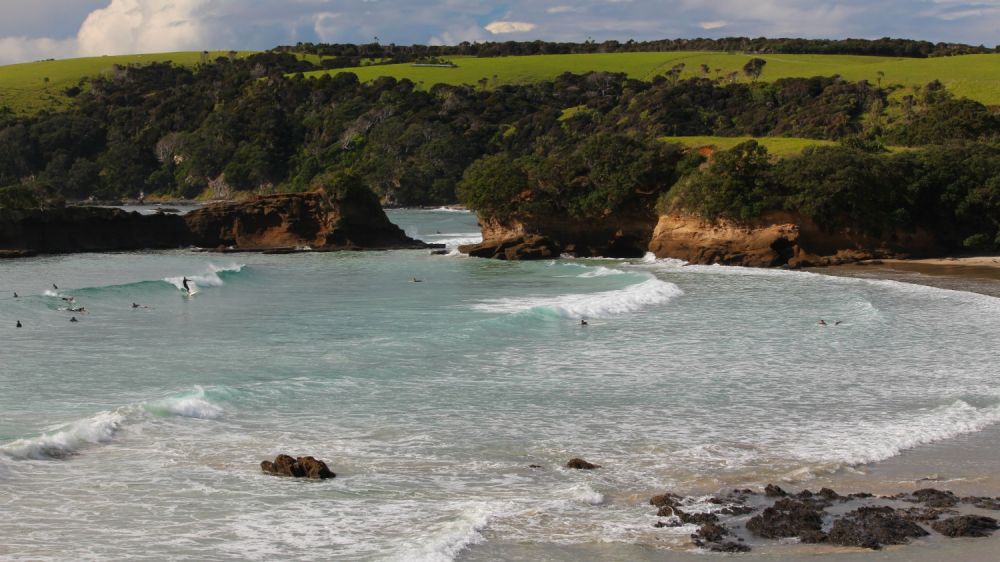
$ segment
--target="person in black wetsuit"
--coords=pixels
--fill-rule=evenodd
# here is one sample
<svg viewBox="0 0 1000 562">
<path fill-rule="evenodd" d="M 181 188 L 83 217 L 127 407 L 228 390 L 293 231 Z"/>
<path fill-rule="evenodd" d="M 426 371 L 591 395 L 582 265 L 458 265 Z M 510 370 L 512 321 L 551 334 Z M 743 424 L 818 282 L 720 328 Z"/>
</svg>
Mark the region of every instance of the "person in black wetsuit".
<svg viewBox="0 0 1000 562">
<path fill-rule="evenodd" d="M 189 286 L 189 282 L 190 280 L 184 276 L 183 279 L 182 283 L 184 288 L 188 294 L 191 294 L 191 290 Z"/>
<path fill-rule="evenodd" d="M 18 320 L 16 324 L 16 328 L 22 328 L 22 324 L 20 320 Z"/>
</svg>

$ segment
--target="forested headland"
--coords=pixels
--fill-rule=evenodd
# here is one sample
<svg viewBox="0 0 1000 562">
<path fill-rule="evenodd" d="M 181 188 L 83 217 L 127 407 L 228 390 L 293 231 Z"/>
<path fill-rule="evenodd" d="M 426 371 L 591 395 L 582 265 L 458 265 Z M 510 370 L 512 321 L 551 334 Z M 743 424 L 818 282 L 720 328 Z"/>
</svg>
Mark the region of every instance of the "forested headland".
<svg viewBox="0 0 1000 562">
<path fill-rule="evenodd" d="M 188 68 L 165 63 L 119 68 L 76 89 L 70 109 L 27 116 L 0 108 L 0 206 L 56 206 L 62 201 L 131 199 L 141 194 L 163 198 L 236 198 L 247 195 L 310 190 L 327 173 L 347 173 L 360 179 L 388 205 L 435 205 L 462 202 L 488 217 L 549 216 L 588 221 L 626 212 L 682 209 L 704 216 L 744 220 L 774 209 L 793 210 L 828 226 L 850 223 L 871 231 L 920 228 L 936 232 L 951 246 L 994 250 L 1000 243 L 1000 118 L 996 109 L 952 94 L 939 82 L 909 87 L 882 80 L 854 82 L 835 76 L 760 80 L 766 60 L 752 59 L 737 76 L 716 76 L 708 69 L 691 78 L 681 63 L 644 82 L 613 71 L 572 74 L 528 84 L 427 85 L 386 77 L 363 83 L 350 72 L 308 78 L 301 74 L 318 67 L 295 51 L 338 53 L 342 46 L 300 46 L 241 57 L 222 57 Z M 984 48 L 933 45 L 920 42 L 817 42 L 775 39 L 756 46 L 734 40 L 733 47 L 781 52 L 887 52 L 916 57 L 990 51 Z M 786 137 L 834 141 L 779 160 L 754 141 L 712 154 L 663 141 L 675 136 Z M 504 44 L 499 54 L 535 53 L 541 45 Z M 450 52 L 427 50 L 418 56 L 448 56 Z"/>
</svg>

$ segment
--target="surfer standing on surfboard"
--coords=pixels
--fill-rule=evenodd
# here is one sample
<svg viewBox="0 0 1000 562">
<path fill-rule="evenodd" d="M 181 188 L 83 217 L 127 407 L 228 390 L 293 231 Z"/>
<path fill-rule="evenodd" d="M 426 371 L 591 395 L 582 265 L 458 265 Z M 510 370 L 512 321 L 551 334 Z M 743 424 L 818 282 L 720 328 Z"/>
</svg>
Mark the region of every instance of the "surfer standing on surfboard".
<svg viewBox="0 0 1000 562">
<path fill-rule="evenodd" d="M 189 279 L 185 276 L 183 279 L 182 283 L 184 288 L 189 295 L 191 294 L 191 290 L 189 286 Z"/>
</svg>

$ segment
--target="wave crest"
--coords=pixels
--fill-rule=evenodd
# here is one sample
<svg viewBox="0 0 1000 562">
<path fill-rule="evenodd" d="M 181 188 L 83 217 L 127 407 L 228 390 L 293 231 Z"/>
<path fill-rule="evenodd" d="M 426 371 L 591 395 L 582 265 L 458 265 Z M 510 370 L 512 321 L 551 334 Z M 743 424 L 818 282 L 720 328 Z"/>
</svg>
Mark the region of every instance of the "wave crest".
<svg viewBox="0 0 1000 562">
<path fill-rule="evenodd" d="M 579 293 L 548 297 L 532 297 L 493 299 L 474 305 L 475 310 L 497 313 L 519 313 L 533 311 L 546 312 L 567 318 L 600 318 L 639 311 L 647 307 L 665 303 L 684 293 L 677 285 L 654 278 L 622 289 L 593 293 Z"/>
</svg>

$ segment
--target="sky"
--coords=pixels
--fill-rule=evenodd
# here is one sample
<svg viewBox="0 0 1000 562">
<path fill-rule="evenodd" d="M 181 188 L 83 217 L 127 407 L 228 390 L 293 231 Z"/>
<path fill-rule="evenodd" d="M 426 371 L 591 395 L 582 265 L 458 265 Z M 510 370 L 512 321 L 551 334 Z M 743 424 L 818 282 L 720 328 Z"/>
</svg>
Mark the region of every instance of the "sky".
<svg viewBox="0 0 1000 562">
<path fill-rule="evenodd" d="M 55 58 L 191 50 L 253 50 L 300 42 L 373 42 L 404 44 L 455 44 L 463 41 L 520 40 L 584 41 L 739 36 L 830 38 L 877 38 L 886 36 L 995 46 L 1000 43 L 1000 0 L 509 0 L 501 3 L 476 0 L 0 0 L 0 64 Z"/>
</svg>

